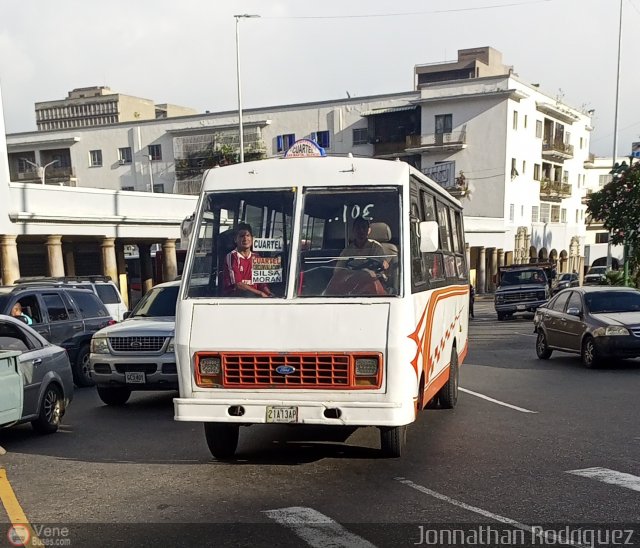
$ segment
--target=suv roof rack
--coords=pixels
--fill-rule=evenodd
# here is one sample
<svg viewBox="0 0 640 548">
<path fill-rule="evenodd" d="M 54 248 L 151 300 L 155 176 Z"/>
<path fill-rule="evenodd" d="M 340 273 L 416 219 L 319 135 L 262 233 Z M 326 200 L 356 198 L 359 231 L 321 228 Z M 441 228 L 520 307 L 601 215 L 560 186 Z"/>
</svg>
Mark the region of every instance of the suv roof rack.
<svg viewBox="0 0 640 548">
<path fill-rule="evenodd" d="M 108 282 L 112 281 L 112 277 L 105 275 L 90 275 L 88 276 L 71 276 L 55 277 L 41 276 L 21 277 L 14 282 L 17 284 L 30 284 L 35 283 L 39 284 L 46 283 L 62 283 L 85 282 Z"/>
</svg>

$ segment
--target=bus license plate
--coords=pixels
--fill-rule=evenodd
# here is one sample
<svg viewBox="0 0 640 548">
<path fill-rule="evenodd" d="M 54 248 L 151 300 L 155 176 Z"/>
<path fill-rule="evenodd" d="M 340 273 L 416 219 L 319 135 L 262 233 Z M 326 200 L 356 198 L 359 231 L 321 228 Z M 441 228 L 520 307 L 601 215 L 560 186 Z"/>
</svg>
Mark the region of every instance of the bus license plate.
<svg viewBox="0 0 640 548">
<path fill-rule="evenodd" d="M 125 382 L 135 384 L 145 384 L 145 374 L 142 372 L 125 372 Z"/>
<path fill-rule="evenodd" d="M 266 411 L 266 423 L 295 423 L 298 419 L 298 407 L 287 407 L 267 406 Z"/>
</svg>

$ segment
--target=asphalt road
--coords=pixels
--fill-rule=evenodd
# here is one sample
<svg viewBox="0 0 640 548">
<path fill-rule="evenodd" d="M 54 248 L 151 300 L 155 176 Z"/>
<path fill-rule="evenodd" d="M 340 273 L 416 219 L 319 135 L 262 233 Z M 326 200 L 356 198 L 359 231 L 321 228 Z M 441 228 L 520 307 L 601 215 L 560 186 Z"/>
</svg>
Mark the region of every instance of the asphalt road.
<svg viewBox="0 0 640 548">
<path fill-rule="evenodd" d="M 455 545 L 514 546 L 559 546 L 568 533 L 574 545 L 640 546 L 640 361 L 616 363 L 597 370 L 584 370 L 577 356 L 554 354 L 548 362 L 536 359 L 531 318 L 498 323 L 490 303 L 478 301 L 471 325 L 470 351 L 461 371 L 462 392 L 455 410 L 429 409 L 409 428 L 407 454 L 400 459 L 381 459 L 376 429 L 253 426 L 242 430 L 237 462 L 219 463 L 210 457 L 200 424 L 173 422 L 172 393 L 137 393 L 123 409 L 103 406 L 93 389 L 78 389 L 58 434 L 36 437 L 27 425 L 0 432 L 0 444 L 8 451 L 0 460 L 16 498 L 30 522 L 64 528 L 39 538 L 72 546 L 369 546 Z M 0 505 L 0 546 L 11 546 L 2 530 L 9 517 Z M 635 523 L 635 534 L 623 533 Z"/>
</svg>

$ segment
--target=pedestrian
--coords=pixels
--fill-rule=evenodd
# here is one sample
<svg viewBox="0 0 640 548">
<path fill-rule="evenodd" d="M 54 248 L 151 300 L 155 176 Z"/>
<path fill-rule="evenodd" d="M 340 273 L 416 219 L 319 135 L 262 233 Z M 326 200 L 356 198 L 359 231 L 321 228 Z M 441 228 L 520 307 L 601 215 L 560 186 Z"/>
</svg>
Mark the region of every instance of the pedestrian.
<svg viewBox="0 0 640 548">
<path fill-rule="evenodd" d="M 470 284 L 469 301 L 469 313 L 471 318 L 473 319 L 474 317 L 474 311 L 475 293 L 475 289 L 473 285 L 474 284 Z"/>
</svg>

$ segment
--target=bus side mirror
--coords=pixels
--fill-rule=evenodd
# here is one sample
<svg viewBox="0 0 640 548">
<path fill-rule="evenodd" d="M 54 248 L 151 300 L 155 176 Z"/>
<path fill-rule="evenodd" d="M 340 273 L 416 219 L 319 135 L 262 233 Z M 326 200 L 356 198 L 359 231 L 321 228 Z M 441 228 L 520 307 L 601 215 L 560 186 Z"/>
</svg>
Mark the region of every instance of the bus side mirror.
<svg viewBox="0 0 640 548">
<path fill-rule="evenodd" d="M 420 249 L 421 253 L 428 253 L 435 252 L 438 248 L 439 227 L 437 222 L 433 221 L 424 221 L 419 223 Z"/>
</svg>

